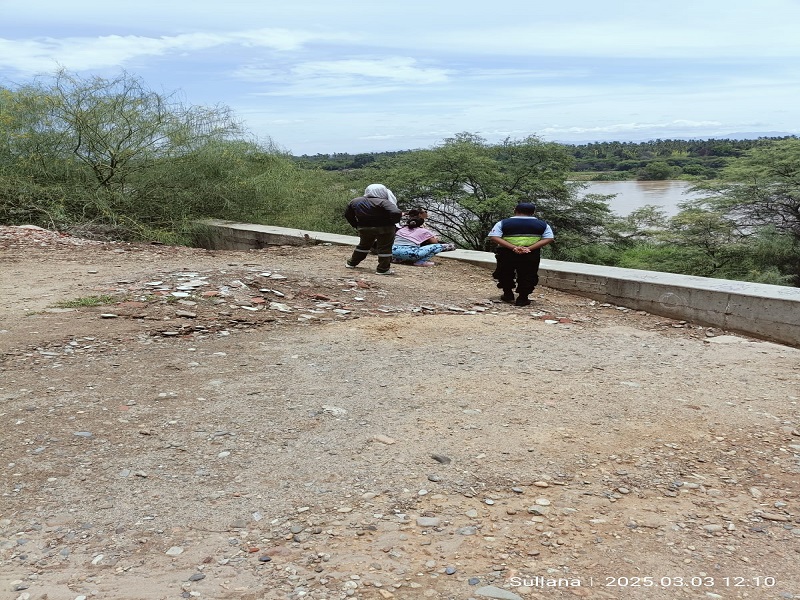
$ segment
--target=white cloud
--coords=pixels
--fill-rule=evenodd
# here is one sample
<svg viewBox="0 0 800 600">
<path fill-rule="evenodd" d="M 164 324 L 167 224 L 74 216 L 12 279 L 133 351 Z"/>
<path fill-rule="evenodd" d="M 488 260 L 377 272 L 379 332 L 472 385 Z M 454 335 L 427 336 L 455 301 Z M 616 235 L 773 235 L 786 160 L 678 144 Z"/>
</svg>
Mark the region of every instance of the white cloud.
<svg viewBox="0 0 800 600">
<path fill-rule="evenodd" d="M 642 123 L 632 122 L 590 127 L 562 127 L 556 126 L 543 128 L 539 133 L 544 136 L 551 136 L 563 134 L 577 134 L 591 137 L 599 134 L 603 135 L 624 132 L 671 130 L 679 129 L 683 130 L 717 128 L 723 124 L 718 121 L 703 121 L 675 120 L 670 122 L 658 123 Z"/>
<path fill-rule="evenodd" d="M 25 73 L 36 73 L 44 71 L 52 71 L 55 63 L 70 70 L 80 71 L 120 66 L 137 59 L 170 54 L 188 53 L 231 45 L 240 45 L 246 47 L 259 47 L 281 52 L 296 50 L 312 40 L 333 40 L 339 36 L 322 36 L 306 32 L 277 29 L 259 29 L 238 32 L 220 33 L 193 33 L 159 37 L 107 35 L 98 37 L 41 38 L 22 40 L 0 39 L 0 68 L 9 68 Z"/>
<path fill-rule="evenodd" d="M 786 21 L 762 30 L 740 26 L 728 29 L 721 27 L 710 29 L 703 23 L 695 24 L 690 21 L 674 25 L 617 18 L 604 23 L 575 23 L 568 20 L 557 23 L 539 23 L 435 32 L 424 32 L 415 38 L 416 46 L 432 50 L 452 50 L 464 47 L 465 40 L 469 40 L 469 48 L 473 53 L 512 56 L 574 56 L 654 58 L 681 58 L 694 57 L 731 59 L 735 57 L 750 59 L 757 57 L 800 57 L 800 39 L 795 30 L 796 22 Z"/>
<path fill-rule="evenodd" d="M 238 69 L 235 74 L 238 78 L 270 85 L 270 89 L 257 93 L 264 96 L 335 97 L 384 94 L 414 86 L 423 86 L 448 83 L 450 73 L 445 69 L 420 65 L 415 59 L 403 57 L 390 57 L 382 59 L 351 59 L 328 61 L 313 61 L 295 64 L 284 70 L 273 67 L 263 68 L 252 66 Z"/>
<path fill-rule="evenodd" d="M 346 60 L 308 62 L 293 68 L 294 73 L 303 78 L 312 78 L 320 76 L 331 76 L 360 77 L 389 80 L 409 84 L 425 84 L 446 82 L 447 78 L 447 71 L 443 69 L 420 67 L 415 59 L 395 57 L 378 60 L 358 60 L 354 59 Z"/>
</svg>

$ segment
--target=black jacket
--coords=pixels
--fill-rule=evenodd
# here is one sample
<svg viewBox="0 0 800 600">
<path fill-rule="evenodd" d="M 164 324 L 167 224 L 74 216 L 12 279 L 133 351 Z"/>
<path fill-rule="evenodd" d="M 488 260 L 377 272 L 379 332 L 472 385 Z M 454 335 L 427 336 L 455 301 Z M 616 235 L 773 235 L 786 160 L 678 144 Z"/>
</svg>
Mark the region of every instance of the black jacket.
<svg viewBox="0 0 800 600">
<path fill-rule="evenodd" d="M 354 228 L 363 227 L 371 227 L 390 226 L 394 225 L 400 221 L 402 217 L 402 213 L 398 207 L 387 199 L 375 197 L 359 197 L 350 201 L 345 211 L 344 215 L 347 220 Z"/>
</svg>

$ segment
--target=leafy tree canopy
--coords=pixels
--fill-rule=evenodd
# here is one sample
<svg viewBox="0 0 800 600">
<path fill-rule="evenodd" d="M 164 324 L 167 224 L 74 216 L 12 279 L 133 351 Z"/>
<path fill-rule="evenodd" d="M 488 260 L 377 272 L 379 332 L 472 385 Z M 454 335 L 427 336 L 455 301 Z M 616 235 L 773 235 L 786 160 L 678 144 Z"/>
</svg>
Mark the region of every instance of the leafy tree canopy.
<svg viewBox="0 0 800 600">
<path fill-rule="evenodd" d="M 756 148 L 748 152 L 739 160 L 733 163 L 723 171 L 721 182 L 699 188 L 711 192 L 715 206 L 727 212 L 744 229 L 769 226 L 792 237 L 796 243 L 800 243 L 800 138 L 782 140 L 766 146 Z"/>
</svg>

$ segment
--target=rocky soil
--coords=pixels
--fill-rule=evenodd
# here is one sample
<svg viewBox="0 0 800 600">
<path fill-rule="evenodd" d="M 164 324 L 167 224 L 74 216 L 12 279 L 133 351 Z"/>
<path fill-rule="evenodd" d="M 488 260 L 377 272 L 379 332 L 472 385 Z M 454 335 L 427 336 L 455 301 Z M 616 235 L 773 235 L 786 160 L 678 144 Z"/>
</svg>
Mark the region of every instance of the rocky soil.
<svg viewBox="0 0 800 600">
<path fill-rule="evenodd" d="M 800 599 L 800 351 L 540 288 L 531 307 L 502 305 L 487 270 L 443 258 L 432 268 L 397 266 L 397 277 L 374 276 L 374 256 L 359 270 L 343 268 L 350 249 L 335 246 L 281 247 L 235 252 L 89 241 L 33 228 L 1 227 L 0 249 L 0 599 L 347 599 L 721 598 Z"/>
</svg>

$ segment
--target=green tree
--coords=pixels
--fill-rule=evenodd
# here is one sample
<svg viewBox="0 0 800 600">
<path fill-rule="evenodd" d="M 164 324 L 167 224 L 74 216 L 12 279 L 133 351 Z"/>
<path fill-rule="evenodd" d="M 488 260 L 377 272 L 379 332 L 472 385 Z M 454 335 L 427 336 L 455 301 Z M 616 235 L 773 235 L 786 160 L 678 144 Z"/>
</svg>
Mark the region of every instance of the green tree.
<svg viewBox="0 0 800 600">
<path fill-rule="evenodd" d="M 649 162 L 642 168 L 638 172 L 636 177 L 640 180 L 665 180 L 670 178 L 674 172 L 674 168 L 670 166 L 667 162 L 658 160 Z"/>
<path fill-rule="evenodd" d="M 758 235 L 768 229 L 776 235 L 786 236 L 790 241 L 794 258 L 787 267 L 794 278 L 795 285 L 800 285 L 800 138 L 788 138 L 760 145 L 748 150 L 740 159 L 735 159 L 723 170 L 721 180 L 696 186 L 695 190 L 707 193 L 708 203 L 735 223 L 742 235 L 750 237 Z"/>
<path fill-rule="evenodd" d="M 710 192 L 712 200 L 717 207 L 727 212 L 744 229 L 762 226 L 770 226 L 800 242 L 800 138 L 790 138 L 750 150 L 723 170 L 720 182 L 698 187 L 702 191 Z"/>
<path fill-rule="evenodd" d="M 740 253 L 738 246 L 740 239 L 735 223 L 726 217 L 722 212 L 710 209 L 706 203 L 700 200 L 681 204 L 681 212 L 670 219 L 668 229 L 661 234 L 661 239 L 667 246 L 683 250 L 685 256 L 689 259 L 680 272 L 709 277 L 723 276 L 730 263 L 736 260 Z"/>
<path fill-rule="evenodd" d="M 148 90 L 141 80 L 124 73 L 112 79 L 96 77 L 82 78 L 60 70 L 56 75 L 13 90 L 5 90 L 0 101 L 0 172 L 5 182 L 0 217 L 8 216 L 15 204 L 14 189 L 24 182 L 27 189 L 47 188 L 51 197 L 56 189 L 65 211 L 85 221 L 97 221 L 109 226 L 138 228 L 137 221 L 150 221 L 155 227 L 169 227 L 176 213 L 185 212 L 164 194 L 173 188 L 169 166 L 174 166 L 207 144 L 240 134 L 241 130 L 227 108 L 185 106 L 174 98 Z"/>
<path fill-rule="evenodd" d="M 621 249 L 626 248 L 644 241 L 652 240 L 668 226 L 668 220 L 666 214 L 659 206 L 646 205 L 633 211 L 626 216 L 609 221 L 607 229 L 611 244 Z"/>
</svg>

